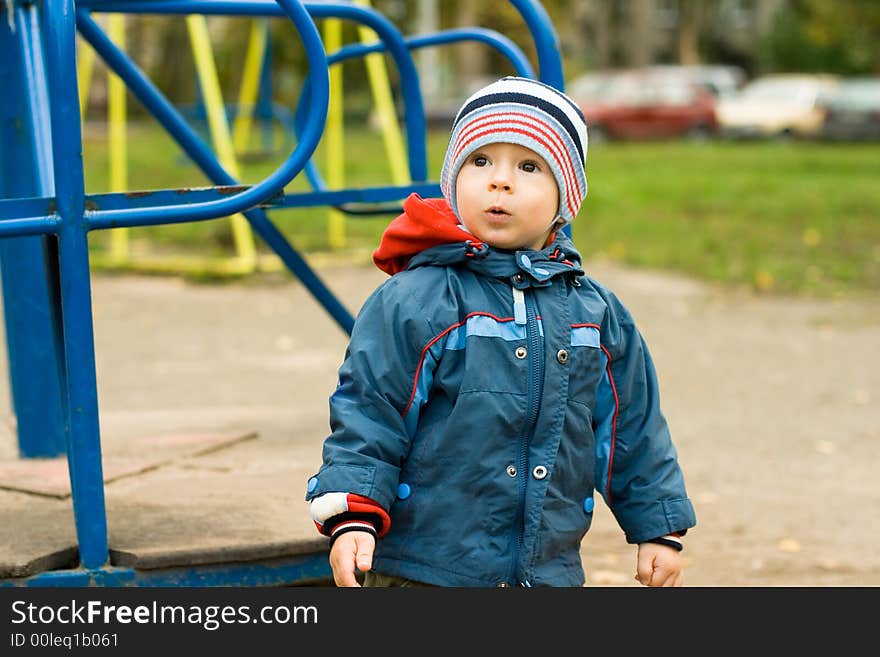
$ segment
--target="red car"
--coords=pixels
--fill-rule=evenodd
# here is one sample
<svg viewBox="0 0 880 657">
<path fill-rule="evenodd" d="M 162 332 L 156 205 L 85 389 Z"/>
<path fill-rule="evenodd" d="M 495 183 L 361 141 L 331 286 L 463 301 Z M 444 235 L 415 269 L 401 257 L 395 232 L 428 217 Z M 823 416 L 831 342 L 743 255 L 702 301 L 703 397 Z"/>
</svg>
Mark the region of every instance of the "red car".
<svg viewBox="0 0 880 657">
<path fill-rule="evenodd" d="M 702 86 L 679 77 L 635 72 L 607 76 L 591 90 L 589 97 L 575 98 L 584 114 L 588 124 L 590 141 L 597 142 L 606 139 L 631 140 L 673 138 L 677 137 L 704 138 L 714 135 L 718 129 L 715 111 L 716 97 Z"/>
</svg>

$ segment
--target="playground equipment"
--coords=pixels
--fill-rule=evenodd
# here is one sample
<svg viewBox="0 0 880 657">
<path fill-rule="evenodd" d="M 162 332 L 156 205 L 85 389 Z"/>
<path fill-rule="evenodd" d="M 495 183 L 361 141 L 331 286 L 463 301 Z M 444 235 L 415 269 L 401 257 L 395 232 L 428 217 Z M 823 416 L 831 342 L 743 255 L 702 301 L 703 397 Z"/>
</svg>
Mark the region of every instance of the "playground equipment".
<svg viewBox="0 0 880 657">
<path fill-rule="evenodd" d="M 237 584 L 289 584 L 327 572 L 326 553 L 283 555 L 270 564 L 255 562 L 144 572 L 110 563 L 99 425 L 87 234 L 95 230 L 210 220 L 242 213 L 249 225 L 346 333 L 352 331 L 353 317 L 269 219 L 271 210 L 294 207 L 333 207 L 350 214 L 387 213 L 408 195 L 440 196 L 439 184 L 427 176 L 425 117 L 413 50 L 475 39 L 496 49 L 510 60 L 513 72 L 563 88 L 562 68 L 554 31 L 542 6 L 535 0 L 511 0 L 529 28 L 538 57 L 538 76 L 520 49 L 500 34 L 481 28 L 461 28 L 405 38 L 391 22 L 370 7 L 346 2 L 302 2 L 295 0 L 61 0 L 7 0 L 0 8 L 0 79 L 6 80 L 7 93 L 0 103 L 0 135 L 0 251 L 11 382 L 22 457 L 67 455 L 79 560 L 79 568 L 42 571 L 1 581 L 9 585 L 106 586 Z M 256 185 L 241 185 L 181 115 L 94 20 L 98 12 L 112 15 L 142 13 L 206 16 L 221 15 L 290 19 L 295 28 L 310 68 L 296 110 L 297 146 L 277 170 Z M 85 194 L 82 164 L 82 143 L 75 57 L 77 31 L 216 186 L 204 188 Z M 407 181 L 377 187 L 329 188 L 310 159 L 325 129 L 330 91 L 328 67 L 343 60 L 388 51 L 400 75 L 406 140 Z M 349 20 L 372 30 L 380 41 L 344 46 L 327 56 L 315 19 Z M 309 192 L 285 193 L 285 185 L 303 172 L 314 188 Z"/>
</svg>

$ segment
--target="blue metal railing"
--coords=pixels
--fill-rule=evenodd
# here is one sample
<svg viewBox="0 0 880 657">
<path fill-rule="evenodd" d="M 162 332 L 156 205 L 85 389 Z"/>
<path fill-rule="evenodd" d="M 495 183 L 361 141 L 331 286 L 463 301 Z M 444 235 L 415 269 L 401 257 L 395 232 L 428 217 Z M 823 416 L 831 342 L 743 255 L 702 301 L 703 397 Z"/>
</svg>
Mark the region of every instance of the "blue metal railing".
<svg viewBox="0 0 880 657">
<path fill-rule="evenodd" d="M 466 28 L 406 38 L 376 10 L 344 2 L 302 2 L 294 0 L 43 0 L 42 4 L 17 0 L 0 6 L 0 45 L 16 44 L 22 100 L 13 96 L 0 100 L 0 119 L 19 118 L 24 107 L 25 134 L 3 129 L 4 151 L 0 156 L 6 180 L 0 184 L 0 238 L 17 248 L 1 248 L 7 328 L 17 321 L 32 327 L 31 341 L 10 342 L 10 366 L 19 430 L 36 431 L 24 415 L 43 415 L 41 431 L 58 430 L 66 448 L 81 569 L 35 576 L 33 585 L 143 584 L 131 570 L 110 568 L 102 469 L 87 236 L 90 230 L 209 220 L 242 212 L 259 235 L 347 333 L 351 331 L 353 318 L 269 219 L 266 211 L 288 207 L 365 205 L 399 201 L 413 191 L 426 196 L 439 194 L 439 184 L 428 180 L 425 114 L 412 50 L 472 40 L 485 43 L 506 57 L 518 75 L 536 77 L 523 51 L 501 34 L 480 28 Z M 256 185 L 239 185 L 180 113 L 126 55 L 114 45 L 90 15 L 95 12 L 286 17 L 294 24 L 310 69 L 300 100 L 296 148 L 273 173 Z M 217 187 L 87 195 L 84 190 L 81 130 L 74 54 L 77 30 Z M 329 98 L 328 65 L 372 52 L 388 52 L 399 72 L 411 184 L 328 190 L 309 161 L 323 133 Z M 563 89 L 562 66 L 555 34 L 546 12 L 537 0 L 510 0 L 529 28 L 537 52 L 539 79 Z M 342 18 L 372 28 L 381 40 L 378 44 L 347 46 L 327 57 L 313 19 L 319 18 Z M 43 283 L 44 302 L 34 304 L 30 287 L 7 281 L 9 272 Z M 303 170 L 315 188 L 309 192 L 285 194 L 284 187 Z M 203 576 L 217 582 L 237 581 L 237 569 L 221 569 Z M 278 570 L 276 584 L 295 578 L 297 560 Z M 45 407 L 25 412 L 20 399 L 35 397 Z M 26 152 L 30 174 L 10 175 Z M 150 581 L 187 583 L 185 573 Z M 48 306 L 38 315 L 26 315 L 28 306 Z M 8 58 L 0 64 L 0 77 L 12 64 Z M 241 581 L 255 576 L 253 569 L 246 569 Z M 20 446 L 29 444 L 30 438 L 19 433 Z M 20 142 L 7 150 L 6 137 Z M 13 259 L 28 246 L 27 258 Z M 32 303 L 9 305 L 22 298 Z M 52 398 L 53 385 L 61 398 Z"/>
</svg>

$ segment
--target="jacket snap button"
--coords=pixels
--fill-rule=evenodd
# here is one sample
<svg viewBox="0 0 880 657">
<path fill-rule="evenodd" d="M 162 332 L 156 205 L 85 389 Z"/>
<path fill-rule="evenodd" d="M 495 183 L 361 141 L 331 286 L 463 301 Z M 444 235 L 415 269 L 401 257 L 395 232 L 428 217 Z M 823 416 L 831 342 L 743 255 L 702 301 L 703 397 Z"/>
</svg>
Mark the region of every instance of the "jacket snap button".
<svg viewBox="0 0 880 657">
<path fill-rule="evenodd" d="M 521 359 L 522 359 L 526 358 L 527 354 L 527 349 L 521 346 L 516 348 L 515 353 L 516 358 Z"/>
<path fill-rule="evenodd" d="M 534 468 L 532 473 L 535 479 L 541 480 L 546 477 L 548 472 L 546 467 L 538 465 Z"/>
<path fill-rule="evenodd" d="M 557 353 L 557 359 L 559 363 L 565 365 L 568 361 L 569 355 L 566 349 L 560 349 Z"/>
<path fill-rule="evenodd" d="M 515 477 L 517 473 L 517 468 L 513 465 L 508 465 L 506 469 L 506 473 L 511 477 Z"/>
<path fill-rule="evenodd" d="M 515 283 L 522 283 L 524 280 L 524 275 L 520 273 L 516 273 L 518 274 L 514 274 L 512 278 Z"/>
</svg>

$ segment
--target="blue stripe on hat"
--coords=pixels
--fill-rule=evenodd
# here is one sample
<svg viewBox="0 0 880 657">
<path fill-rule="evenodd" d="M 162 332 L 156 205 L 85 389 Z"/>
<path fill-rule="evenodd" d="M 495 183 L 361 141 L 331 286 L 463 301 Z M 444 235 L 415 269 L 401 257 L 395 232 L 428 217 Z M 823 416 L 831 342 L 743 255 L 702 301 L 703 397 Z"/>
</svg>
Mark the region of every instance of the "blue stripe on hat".
<svg viewBox="0 0 880 657">
<path fill-rule="evenodd" d="M 520 105 L 534 106 L 553 117 L 569 135 L 577 150 L 581 163 L 585 164 L 586 160 L 578 132 L 566 114 L 556 105 L 530 94 L 513 92 L 504 92 L 480 96 L 469 103 L 458 113 L 453 129 L 471 112 L 484 106 L 505 103 L 514 103 Z M 583 114 L 576 108 L 579 115 L 583 118 Z"/>
</svg>

